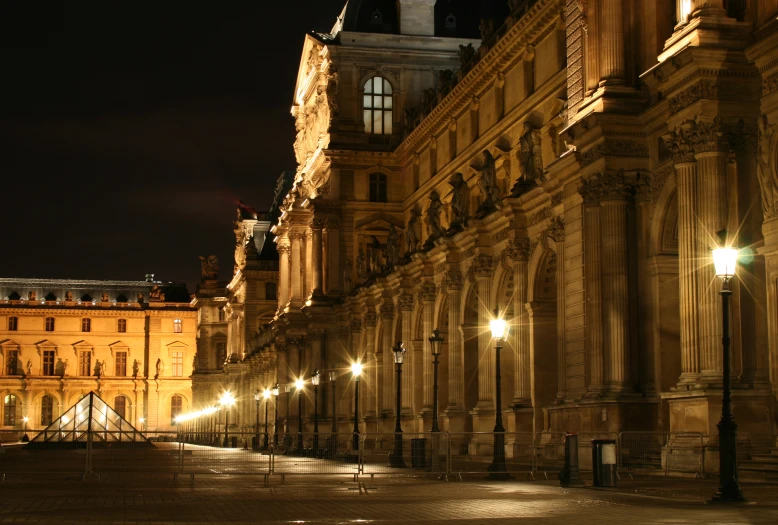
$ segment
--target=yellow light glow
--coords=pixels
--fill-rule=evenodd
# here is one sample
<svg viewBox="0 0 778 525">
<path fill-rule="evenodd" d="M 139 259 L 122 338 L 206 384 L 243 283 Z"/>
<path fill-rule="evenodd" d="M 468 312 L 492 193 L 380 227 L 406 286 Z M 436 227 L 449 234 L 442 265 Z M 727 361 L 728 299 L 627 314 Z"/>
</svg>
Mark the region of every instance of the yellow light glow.
<svg viewBox="0 0 778 525">
<path fill-rule="evenodd" d="M 354 362 L 356 363 L 352 363 L 351 368 L 352 373 L 355 377 L 359 377 L 361 374 L 363 370 L 363 365 L 359 362 Z"/>
<path fill-rule="evenodd" d="M 23 422 L 26 423 L 29 421 L 29 418 L 26 416 L 23 417 Z"/>
<path fill-rule="evenodd" d="M 731 247 L 722 247 L 713 250 L 712 253 L 715 270 L 717 276 L 725 280 L 732 278 L 735 274 L 739 251 Z"/>
<path fill-rule="evenodd" d="M 263 393 L 263 396 L 266 400 L 270 398 L 272 394 L 270 390 L 269 389 L 265 389 Z"/>
<path fill-rule="evenodd" d="M 142 423 L 141 424 L 145 422 L 145 418 L 144 417 L 140 417 L 138 421 L 140 422 L 138 423 Z"/>
<path fill-rule="evenodd" d="M 304 386 L 305 385 L 305 381 L 302 379 L 298 378 L 295 382 L 295 386 L 297 390 L 301 390 Z"/>
<path fill-rule="evenodd" d="M 501 339 L 505 336 L 506 332 L 507 324 L 505 320 L 499 317 L 490 321 L 490 327 L 493 338 L 497 339 Z"/>
<path fill-rule="evenodd" d="M 222 394 L 222 395 L 220 399 L 220 404 L 223 406 L 230 406 L 234 405 L 235 401 L 235 397 L 234 396 L 231 392 L 227 391 Z"/>
</svg>

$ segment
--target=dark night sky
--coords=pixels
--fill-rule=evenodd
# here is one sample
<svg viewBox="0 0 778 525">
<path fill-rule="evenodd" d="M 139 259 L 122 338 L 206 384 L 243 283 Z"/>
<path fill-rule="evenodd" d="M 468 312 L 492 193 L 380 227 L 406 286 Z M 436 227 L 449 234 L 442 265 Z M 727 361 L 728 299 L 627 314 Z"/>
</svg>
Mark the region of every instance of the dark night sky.
<svg viewBox="0 0 778 525">
<path fill-rule="evenodd" d="M 289 113 L 305 31 L 329 31 L 346 0 L 215 2 L 37 2 L 6 0 L 0 2 L 0 79 L 0 195 L 1 211 L 0 277 L 142 279 L 145 273 L 155 273 L 158 280 L 194 283 L 199 280 L 199 255 L 218 254 L 224 279 L 229 277 L 234 239 L 232 232 L 236 198 L 262 209 L 269 206 L 275 180 L 283 169 L 293 169 L 294 121 Z"/>
</svg>

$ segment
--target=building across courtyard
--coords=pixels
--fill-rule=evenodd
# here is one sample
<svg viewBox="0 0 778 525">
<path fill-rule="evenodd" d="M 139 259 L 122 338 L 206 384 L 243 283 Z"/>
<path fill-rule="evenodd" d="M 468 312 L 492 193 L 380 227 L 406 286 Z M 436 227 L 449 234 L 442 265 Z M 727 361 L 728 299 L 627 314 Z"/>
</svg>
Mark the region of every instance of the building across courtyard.
<svg viewBox="0 0 778 525">
<path fill-rule="evenodd" d="M 141 431 L 174 430 L 176 416 L 192 407 L 191 373 L 196 350 L 197 310 L 191 306 L 186 286 L 155 281 L 152 274 L 142 281 L 67 280 L 57 279 L 0 279 L 0 392 L 2 396 L 2 427 L 4 439 L 16 439 L 26 430 L 37 430 L 45 428 L 92 390 L 108 403 L 118 415 Z"/>
</svg>

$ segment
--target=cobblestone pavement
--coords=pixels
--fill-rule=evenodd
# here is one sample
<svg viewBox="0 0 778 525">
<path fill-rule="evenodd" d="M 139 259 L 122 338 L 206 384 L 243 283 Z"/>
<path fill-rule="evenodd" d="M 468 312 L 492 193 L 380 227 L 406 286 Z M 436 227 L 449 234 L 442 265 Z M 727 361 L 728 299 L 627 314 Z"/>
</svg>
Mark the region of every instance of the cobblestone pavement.
<svg viewBox="0 0 778 525">
<path fill-rule="evenodd" d="M 451 482 L 406 478 L 367 478 L 361 485 L 343 477 L 301 478 L 288 477 L 283 486 L 278 479 L 266 487 L 260 477 L 200 476 L 193 481 L 173 481 L 172 477 L 105 479 L 101 482 L 72 479 L 9 479 L 0 486 L 0 523 L 59 524 L 79 523 L 122 524 L 140 523 L 155 524 L 252 523 L 285 524 L 289 523 L 322 524 L 506 524 L 595 523 L 599 525 L 618 524 L 773 524 L 778 523 L 778 487 L 746 483 L 743 488 L 753 503 L 734 506 L 711 505 L 704 502 L 715 490 L 715 481 L 653 479 L 623 482 L 618 490 L 565 489 L 552 482 L 471 480 Z"/>
</svg>

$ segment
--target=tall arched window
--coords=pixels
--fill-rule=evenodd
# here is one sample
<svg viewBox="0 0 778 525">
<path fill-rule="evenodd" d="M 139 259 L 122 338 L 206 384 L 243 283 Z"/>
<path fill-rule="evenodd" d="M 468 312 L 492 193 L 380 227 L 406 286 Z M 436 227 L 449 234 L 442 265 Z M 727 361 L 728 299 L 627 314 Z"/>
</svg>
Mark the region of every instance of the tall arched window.
<svg viewBox="0 0 778 525">
<path fill-rule="evenodd" d="M 40 422 L 43 427 L 45 427 L 52 423 L 53 418 L 53 414 L 54 402 L 53 397 L 49 395 L 43 395 L 41 402 L 41 420 Z"/>
<path fill-rule="evenodd" d="M 369 198 L 370 202 L 387 202 L 387 180 L 386 175 L 379 173 L 371 173 L 369 180 Z"/>
<path fill-rule="evenodd" d="M 16 410 L 17 398 L 14 394 L 10 394 L 5 396 L 4 401 L 4 426 L 14 426 L 16 423 Z"/>
<path fill-rule="evenodd" d="M 363 107 L 365 130 L 366 133 L 379 135 L 392 133 L 392 111 L 393 107 L 392 88 L 389 82 L 385 79 L 381 77 L 373 77 L 366 82 L 364 86 Z"/>
<path fill-rule="evenodd" d="M 114 409 L 117 414 L 124 419 L 126 419 L 126 404 L 127 398 L 124 396 L 116 396 L 114 402 Z"/>
<path fill-rule="evenodd" d="M 183 405 L 183 399 L 181 395 L 175 395 L 171 396 L 171 425 L 177 424 L 175 420 L 178 415 L 182 413 Z"/>
</svg>

